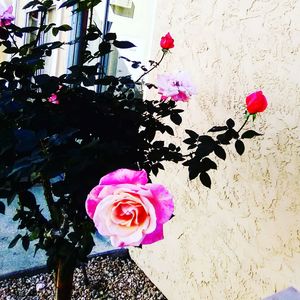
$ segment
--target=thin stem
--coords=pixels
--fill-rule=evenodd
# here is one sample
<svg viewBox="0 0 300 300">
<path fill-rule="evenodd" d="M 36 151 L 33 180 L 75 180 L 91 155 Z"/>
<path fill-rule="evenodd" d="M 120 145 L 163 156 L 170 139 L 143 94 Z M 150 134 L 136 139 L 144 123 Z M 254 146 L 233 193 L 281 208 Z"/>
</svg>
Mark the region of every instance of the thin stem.
<svg viewBox="0 0 300 300">
<path fill-rule="evenodd" d="M 46 18 L 47 12 L 47 10 L 43 11 L 41 18 L 40 25 L 37 35 L 36 40 L 35 40 L 33 48 L 37 47 L 38 43 L 40 39 L 43 27 L 44 22 Z"/>
<path fill-rule="evenodd" d="M 42 177 L 42 183 L 44 190 L 44 194 L 48 208 L 49 208 L 50 215 L 53 222 L 54 221 L 55 223 L 56 218 L 55 209 L 54 207 L 55 203 L 52 194 L 50 180 L 44 177 Z"/>
<path fill-rule="evenodd" d="M 248 121 L 250 116 L 250 114 L 247 114 L 246 120 L 245 121 L 241 127 L 238 131 L 239 134 L 240 132 L 244 127 Z"/>
<path fill-rule="evenodd" d="M 14 37 L 8 29 L 9 35 L 14 45 L 18 50 L 19 48 L 14 38 Z"/>
<path fill-rule="evenodd" d="M 163 59 L 166 53 L 166 51 L 163 51 L 163 54 L 160 60 L 157 63 L 156 62 L 154 66 L 147 71 L 142 74 L 142 75 L 134 82 L 137 83 L 146 75 L 159 66 Z"/>
<path fill-rule="evenodd" d="M 89 28 L 91 28 L 93 19 L 93 12 L 94 8 L 93 3 L 95 1 L 92 1 L 92 6 L 90 10 L 89 24 Z"/>
</svg>

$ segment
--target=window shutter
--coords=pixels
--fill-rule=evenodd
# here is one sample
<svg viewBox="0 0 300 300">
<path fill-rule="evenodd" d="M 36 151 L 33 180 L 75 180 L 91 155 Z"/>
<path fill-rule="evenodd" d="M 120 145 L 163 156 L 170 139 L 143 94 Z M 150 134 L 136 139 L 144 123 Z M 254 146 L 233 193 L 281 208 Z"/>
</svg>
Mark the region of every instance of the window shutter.
<svg viewBox="0 0 300 300">
<path fill-rule="evenodd" d="M 131 0 L 111 0 L 110 3 L 110 4 L 121 7 L 127 8 L 131 8 L 132 4 L 133 1 Z"/>
</svg>

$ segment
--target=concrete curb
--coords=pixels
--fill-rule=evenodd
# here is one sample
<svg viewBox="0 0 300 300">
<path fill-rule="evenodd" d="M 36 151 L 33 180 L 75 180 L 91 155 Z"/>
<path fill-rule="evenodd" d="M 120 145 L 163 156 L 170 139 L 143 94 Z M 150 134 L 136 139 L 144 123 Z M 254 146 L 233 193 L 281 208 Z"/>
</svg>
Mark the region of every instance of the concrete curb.
<svg viewBox="0 0 300 300">
<path fill-rule="evenodd" d="M 20 278 L 26 276 L 33 276 L 42 273 L 48 273 L 48 270 L 46 265 L 41 265 L 43 266 L 39 266 L 18 271 L 12 272 L 6 274 L 0 275 L 0 281 L 2 281 L 8 279 L 15 279 Z M 88 256 L 88 260 L 96 257 L 109 257 L 126 259 L 130 257 L 128 249 L 112 249 L 114 250 L 110 250 L 103 252 L 99 253 L 95 253 Z"/>
</svg>

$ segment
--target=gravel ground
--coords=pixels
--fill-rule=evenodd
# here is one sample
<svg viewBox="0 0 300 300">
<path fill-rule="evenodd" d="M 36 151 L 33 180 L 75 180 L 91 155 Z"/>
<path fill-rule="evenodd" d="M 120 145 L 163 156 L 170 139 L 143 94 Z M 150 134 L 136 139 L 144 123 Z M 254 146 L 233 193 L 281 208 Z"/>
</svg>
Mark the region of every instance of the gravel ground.
<svg viewBox="0 0 300 300">
<path fill-rule="evenodd" d="M 154 285 L 130 258 L 97 257 L 92 259 L 88 262 L 87 269 L 87 273 L 90 283 L 87 287 L 83 284 L 84 280 L 82 271 L 78 268 L 75 272 L 74 281 L 74 289 L 72 299 L 81 300 L 87 300 L 91 299 L 106 300 L 136 300 L 140 299 L 167 300 L 166 298 Z M 30 277 L 26 276 L 16 279 L 8 279 L 0 281 L 0 300 L 53 300 L 53 284 L 52 275 L 44 273 Z"/>
</svg>

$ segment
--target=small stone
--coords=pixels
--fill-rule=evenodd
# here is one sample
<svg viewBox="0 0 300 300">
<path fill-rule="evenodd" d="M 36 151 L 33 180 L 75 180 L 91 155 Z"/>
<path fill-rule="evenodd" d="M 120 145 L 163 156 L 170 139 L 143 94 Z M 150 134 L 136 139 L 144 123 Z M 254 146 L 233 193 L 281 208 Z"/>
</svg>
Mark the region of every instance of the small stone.
<svg viewBox="0 0 300 300">
<path fill-rule="evenodd" d="M 43 282 L 40 282 L 36 284 L 36 291 L 38 292 L 44 289 L 46 286 Z"/>
</svg>

